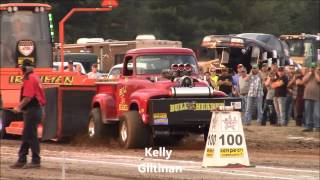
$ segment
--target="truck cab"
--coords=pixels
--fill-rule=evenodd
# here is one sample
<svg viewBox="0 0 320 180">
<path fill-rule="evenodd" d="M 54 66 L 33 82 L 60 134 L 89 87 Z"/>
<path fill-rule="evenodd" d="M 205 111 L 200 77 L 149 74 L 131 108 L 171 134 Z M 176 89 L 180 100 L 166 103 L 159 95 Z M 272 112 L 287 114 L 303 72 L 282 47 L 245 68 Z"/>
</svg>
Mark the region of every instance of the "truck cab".
<svg viewBox="0 0 320 180">
<path fill-rule="evenodd" d="M 88 131 L 93 138 L 100 137 L 109 132 L 114 132 L 113 137 L 118 137 L 121 145 L 125 148 L 144 147 L 150 145 L 150 139 L 162 136 L 166 136 L 180 139 L 189 133 L 206 133 L 209 127 L 211 116 L 211 110 L 215 109 L 220 106 L 233 105 L 237 108 L 241 108 L 241 99 L 228 97 L 224 92 L 214 90 L 199 78 L 199 73 L 196 56 L 192 50 L 184 48 L 142 48 L 129 50 L 124 57 L 122 72 L 118 80 L 111 82 L 97 82 L 97 94 L 94 96 L 92 104 L 92 115 L 89 121 Z"/>
</svg>

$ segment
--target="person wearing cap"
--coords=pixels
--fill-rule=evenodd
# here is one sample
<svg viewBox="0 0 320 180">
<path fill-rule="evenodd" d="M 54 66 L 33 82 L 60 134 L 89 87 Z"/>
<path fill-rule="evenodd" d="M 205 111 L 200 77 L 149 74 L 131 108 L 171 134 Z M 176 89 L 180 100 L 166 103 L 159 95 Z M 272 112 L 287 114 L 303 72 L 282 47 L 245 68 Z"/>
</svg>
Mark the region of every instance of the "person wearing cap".
<svg viewBox="0 0 320 180">
<path fill-rule="evenodd" d="M 239 94 L 240 97 L 242 101 L 242 105 L 243 105 L 241 110 L 242 112 L 242 121 L 245 122 L 245 113 L 247 101 L 248 91 L 249 93 L 249 87 L 248 76 L 247 72 L 245 68 L 244 68 L 239 72 L 240 74 L 240 76 L 239 81 L 238 81 L 236 90 L 238 91 L 237 94 Z"/>
<path fill-rule="evenodd" d="M 275 108 L 277 115 L 278 121 L 278 125 L 281 126 L 287 126 L 287 123 L 289 123 L 285 121 L 286 115 L 286 101 L 287 91 L 288 79 L 285 74 L 284 67 L 279 67 L 278 70 L 276 78 L 272 83 L 271 86 L 274 90 L 275 88 L 274 103 Z"/>
<path fill-rule="evenodd" d="M 294 111 L 293 109 L 294 115 L 294 119 L 296 122 L 296 126 L 302 126 L 302 124 L 306 124 L 303 121 L 304 103 L 303 97 L 304 91 L 304 86 L 302 80 L 306 72 L 306 68 L 302 66 L 301 70 L 297 70 L 294 75 L 291 81 L 289 81 L 288 87 L 292 89 L 293 105 Z"/>
<path fill-rule="evenodd" d="M 23 83 L 21 88 L 20 103 L 12 110 L 16 113 L 23 113 L 24 125 L 22 135 L 22 141 L 18 155 L 19 155 L 17 162 L 10 167 L 13 168 L 35 168 L 40 167 L 40 147 L 37 132 L 37 127 L 43 117 L 43 106 L 45 105 L 46 101 L 39 77 L 34 74 L 31 60 L 25 59 L 22 64 L 21 69 L 23 73 Z M 27 156 L 30 147 L 32 154 L 32 159 L 31 163 L 27 164 Z"/>
<path fill-rule="evenodd" d="M 222 73 L 218 80 L 219 90 L 225 93 L 229 96 L 232 96 L 232 76 L 229 75 L 228 70 L 227 68 L 223 68 L 222 71 Z"/>
<path fill-rule="evenodd" d="M 249 125 L 251 124 L 252 116 L 252 112 L 253 110 L 257 110 L 257 116 L 258 114 L 257 122 L 260 123 L 262 122 L 262 113 L 263 93 L 263 89 L 262 80 L 260 76 L 259 75 L 259 70 L 258 65 L 253 65 L 252 68 L 250 76 L 247 78 L 249 83 L 249 89 L 248 93 L 246 109 L 245 114 L 245 125 Z M 254 106 L 254 102 L 256 102 L 257 106 Z"/>
<path fill-rule="evenodd" d="M 314 130 L 319 132 L 320 130 L 320 78 L 320 64 L 318 64 L 318 68 L 316 64 L 317 63 L 312 62 L 310 66 L 309 72 L 304 76 L 302 81 L 305 86 L 303 98 L 304 98 L 304 103 L 305 123 L 306 123 L 305 127 L 304 132 L 309 132 L 313 130 L 314 127 Z"/>
</svg>

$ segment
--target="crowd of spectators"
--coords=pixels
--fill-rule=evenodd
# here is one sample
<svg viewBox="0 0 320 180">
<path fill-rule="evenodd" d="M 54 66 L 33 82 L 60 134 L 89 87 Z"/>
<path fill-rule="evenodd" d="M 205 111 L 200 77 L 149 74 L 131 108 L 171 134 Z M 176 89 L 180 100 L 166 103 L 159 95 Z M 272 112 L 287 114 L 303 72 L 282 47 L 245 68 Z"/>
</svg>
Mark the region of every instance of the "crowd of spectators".
<svg viewBox="0 0 320 180">
<path fill-rule="evenodd" d="M 263 126 L 269 121 L 272 126 L 288 126 L 289 120 L 294 119 L 296 125 L 304 127 L 303 132 L 320 131 L 320 64 L 312 63 L 308 66 L 300 68 L 290 65 L 278 67 L 274 62 L 270 67 L 265 63 L 259 66 L 254 64 L 249 72 L 242 64 L 238 64 L 235 73 L 226 68 L 218 69 L 213 64 L 208 71 L 204 73 L 205 79 L 215 90 L 219 90 L 224 92 L 229 96 L 240 97 L 242 100 L 242 119 L 244 124 L 248 126 L 251 124 L 253 113 L 257 115 L 257 123 Z"/>
</svg>

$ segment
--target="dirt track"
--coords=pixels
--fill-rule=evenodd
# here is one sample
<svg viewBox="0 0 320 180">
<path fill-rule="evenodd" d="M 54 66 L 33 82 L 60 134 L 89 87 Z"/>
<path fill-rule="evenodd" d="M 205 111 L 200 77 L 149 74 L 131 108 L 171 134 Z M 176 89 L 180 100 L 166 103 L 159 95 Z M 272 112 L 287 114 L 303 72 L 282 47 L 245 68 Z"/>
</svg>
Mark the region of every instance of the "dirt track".
<svg viewBox="0 0 320 180">
<path fill-rule="evenodd" d="M 173 154 L 170 160 L 154 159 L 144 157 L 144 150 L 140 149 L 128 150 L 123 150 L 114 142 L 109 143 L 103 142 L 91 142 L 78 140 L 67 144 L 48 142 L 41 144 L 43 161 L 42 168 L 38 170 L 12 170 L 8 166 L 15 162 L 20 140 L 1 140 L 1 179 L 62 179 L 62 167 L 65 166 L 65 175 L 66 179 L 171 179 L 259 179 L 263 178 L 272 179 L 319 179 L 320 157 L 320 140 L 319 133 L 302 133 L 301 128 L 295 127 L 262 127 L 253 125 L 245 129 L 245 133 L 249 154 L 250 162 L 257 166 L 253 168 L 217 168 L 209 169 L 201 168 L 201 163 L 203 154 L 204 144 L 201 136 L 191 136 L 183 140 L 179 145 L 165 147 L 173 150 Z M 138 166 L 144 163 L 158 163 L 167 165 L 180 166 L 183 168 L 183 172 L 170 174 L 160 173 L 138 173 Z"/>
</svg>

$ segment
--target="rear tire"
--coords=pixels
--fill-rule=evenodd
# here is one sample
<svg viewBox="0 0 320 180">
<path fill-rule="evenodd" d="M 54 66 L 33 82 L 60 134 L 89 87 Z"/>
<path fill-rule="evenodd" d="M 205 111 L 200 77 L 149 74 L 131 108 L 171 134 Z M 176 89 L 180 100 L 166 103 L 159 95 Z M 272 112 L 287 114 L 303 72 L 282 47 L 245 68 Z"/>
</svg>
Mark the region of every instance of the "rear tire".
<svg viewBox="0 0 320 180">
<path fill-rule="evenodd" d="M 105 136 L 106 132 L 106 126 L 102 121 L 101 116 L 101 112 L 100 108 L 93 108 L 89 119 L 88 125 L 88 129 L 87 133 L 89 138 L 94 139 L 101 139 Z"/>
<path fill-rule="evenodd" d="M 144 124 L 140 115 L 137 111 L 129 111 L 129 112 L 122 113 L 124 114 L 120 117 L 119 132 L 119 142 L 122 147 L 126 149 L 131 148 L 142 148 L 148 146 L 150 143 L 150 138 L 151 134 L 150 127 Z"/>
</svg>

